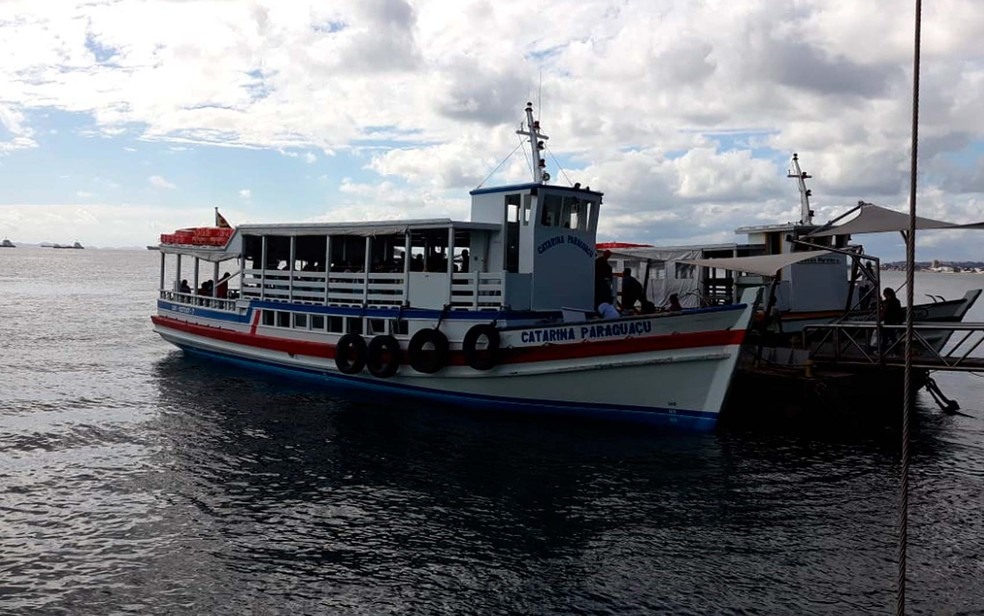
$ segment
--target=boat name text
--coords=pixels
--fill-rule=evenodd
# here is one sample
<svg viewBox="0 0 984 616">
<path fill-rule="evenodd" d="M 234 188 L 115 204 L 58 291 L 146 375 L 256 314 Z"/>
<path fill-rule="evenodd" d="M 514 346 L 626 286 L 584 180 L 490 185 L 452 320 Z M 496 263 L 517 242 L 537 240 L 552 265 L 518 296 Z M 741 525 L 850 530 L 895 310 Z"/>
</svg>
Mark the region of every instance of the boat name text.
<svg viewBox="0 0 984 616">
<path fill-rule="evenodd" d="M 542 242 L 537 249 L 538 254 L 542 254 L 553 247 L 564 244 L 570 244 L 580 249 L 590 257 L 595 257 L 595 250 L 587 243 L 581 239 L 573 235 L 557 235 Z"/>
<path fill-rule="evenodd" d="M 521 339 L 524 344 L 586 340 L 602 338 L 621 337 L 652 333 L 652 321 L 633 321 L 622 323 L 610 323 L 587 326 L 572 327 L 549 328 L 530 330 L 521 332 Z"/>
</svg>

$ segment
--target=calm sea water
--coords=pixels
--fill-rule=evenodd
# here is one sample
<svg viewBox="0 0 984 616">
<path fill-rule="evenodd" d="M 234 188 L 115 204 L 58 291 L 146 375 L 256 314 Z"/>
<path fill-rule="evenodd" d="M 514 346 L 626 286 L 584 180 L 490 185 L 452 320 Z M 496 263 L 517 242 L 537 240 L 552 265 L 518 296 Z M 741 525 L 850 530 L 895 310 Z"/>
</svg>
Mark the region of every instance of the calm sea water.
<svg viewBox="0 0 984 616">
<path fill-rule="evenodd" d="M 153 252 L 19 248 L 0 252 L 0 612 L 12 614 L 818 614 L 891 613 L 894 596 L 898 434 L 890 427 L 867 430 L 735 430 L 700 436 L 554 419 L 500 416 L 344 398 L 314 387 L 187 358 L 150 332 L 160 258 Z M 943 416 L 923 396 L 913 437 L 908 598 L 911 614 L 984 614 L 984 380 L 965 375 L 938 377 L 945 392 L 961 402 L 965 415 Z M 919 290 L 953 297 L 984 283 L 984 276 L 929 275 L 918 278 Z M 970 319 L 983 321 L 981 306 Z"/>
</svg>

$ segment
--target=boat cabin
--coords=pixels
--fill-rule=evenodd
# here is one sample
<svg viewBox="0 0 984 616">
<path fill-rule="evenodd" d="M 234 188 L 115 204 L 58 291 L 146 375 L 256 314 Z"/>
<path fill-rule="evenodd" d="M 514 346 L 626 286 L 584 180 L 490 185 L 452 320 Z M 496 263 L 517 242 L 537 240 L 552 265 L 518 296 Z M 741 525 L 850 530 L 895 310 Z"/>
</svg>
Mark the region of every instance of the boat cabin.
<svg viewBox="0 0 984 616">
<path fill-rule="evenodd" d="M 255 224 L 239 226 L 226 245 L 221 247 L 162 244 L 162 289 L 167 286 L 163 262 L 167 254 L 177 255 L 173 279 L 177 285 L 182 279 L 182 258 L 192 258 L 193 287 L 199 289 L 201 261 L 214 263 L 213 280 L 219 280 L 219 263 L 237 260 L 237 298 L 347 306 L 466 310 L 557 311 L 566 306 L 590 311 L 593 296 L 594 248 L 601 194 L 586 189 L 527 184 L 472 191 L 472 222 L 444 219 L 335 224 Z"/>
</svg>

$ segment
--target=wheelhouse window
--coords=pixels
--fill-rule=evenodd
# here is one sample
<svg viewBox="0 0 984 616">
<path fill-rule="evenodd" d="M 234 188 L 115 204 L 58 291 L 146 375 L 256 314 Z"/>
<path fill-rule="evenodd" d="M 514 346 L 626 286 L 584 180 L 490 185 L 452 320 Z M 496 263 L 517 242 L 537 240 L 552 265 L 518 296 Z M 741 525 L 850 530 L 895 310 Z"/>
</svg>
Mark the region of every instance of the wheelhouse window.
<svg viewBox="0 0 984 616">
<path fill-rule="evenodd" d="M 541 211 L 540 222 L 542 226 L 563 228 L 582 231 L 591 230 L 593 209 L 595 205 L 592 201 L 576 196 L 562 196 L 554 194 L 541 195 Z"/>
</svg>

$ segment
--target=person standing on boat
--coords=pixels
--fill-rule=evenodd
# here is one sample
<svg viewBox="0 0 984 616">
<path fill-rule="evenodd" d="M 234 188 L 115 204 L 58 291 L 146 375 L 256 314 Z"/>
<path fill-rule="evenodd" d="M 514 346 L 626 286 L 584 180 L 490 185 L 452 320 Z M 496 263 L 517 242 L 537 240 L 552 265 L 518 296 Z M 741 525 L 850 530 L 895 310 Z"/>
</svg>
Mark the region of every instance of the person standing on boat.
<svg viewBox="0 0 984 616">
<path fill-rule="evenodd" d="M 894 290 L 886 287 L 883 291 L 883 301 L 881 305 L 881 318 L 884 325 L 900 325 L 904 323 L 905 319 L 905 313 L 898 299 Z M 899 331 L 894 329 L 883 331 L 883 340 L 882 349 L 884 350 L 893 344 L 898 337 Z"/>
<path fill-rule="evenodd" d="M 632 275 L 631 268 L 625 267 L 622 273 L 622 289 L 621 293 L 622 297 L 621 306 L 623 312 L 634 312 L 637 304 L 645 299 L 643 285 L 636 279 Z"/>
<path fill-rule="evenodd" d="M 609 259 L 611 255 L 611 251 L 605 250 L 601 255 L 597 257 L 595 265 L 595 308 L 604 303 L 611 304 L 613 300 L 612 287 L 613 271 Z"/>
<path fill-rule="evenodd" d="M 231 275 L 227 272 L 223 274 L 223 275 L 219 282 L 216 286 L 216 297 L 224 299 L 228 297 L 228 280 Z"/>
</svg>

